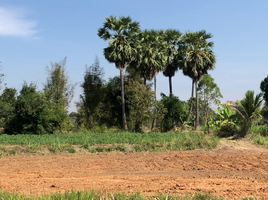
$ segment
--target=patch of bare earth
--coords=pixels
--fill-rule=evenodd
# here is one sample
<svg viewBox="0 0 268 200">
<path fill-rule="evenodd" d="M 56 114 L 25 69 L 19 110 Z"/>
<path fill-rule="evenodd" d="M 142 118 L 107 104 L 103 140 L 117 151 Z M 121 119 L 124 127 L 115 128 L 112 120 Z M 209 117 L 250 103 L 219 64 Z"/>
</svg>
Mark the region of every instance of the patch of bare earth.
<svg viewBox="0 0 268 200">
<path fill-rule="evenodd" d="M 15 191 L 21 194 L 40 194 L 44 193 L 48 194 L 52 192 L 70 190 L 73 188 L 79 190 L 86 190 L 92 188 L 96 190 L 104 190 L 110 192 L 118 191 L 133 192 L 139 191 L 147 195 L 153 195 L 157 193 L 171 193 L 179 195 L 192 194 L 197 191 L 204 192 L 209 192 L 218 196 L 233 199 L 252 196 L 259 198 L 268 199 L 268 150 L 256 146 L 245 140 L 223 140 L 217 149 L 213 151 L 196 150 L 192 151 L 181 151 L 158 153 L 128 153 L 87 155 L 68 155 L 46 156 L 18 156 L 3 158 L 0 159 L 0 189 L 7 191 Z"/>
</svg>

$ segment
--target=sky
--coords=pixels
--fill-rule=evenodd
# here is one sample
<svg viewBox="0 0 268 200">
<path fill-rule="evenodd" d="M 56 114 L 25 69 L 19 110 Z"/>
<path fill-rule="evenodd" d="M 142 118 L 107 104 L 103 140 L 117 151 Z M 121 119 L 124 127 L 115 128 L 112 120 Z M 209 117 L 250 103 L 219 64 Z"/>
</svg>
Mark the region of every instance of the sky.
<svg viewBox="0 0 268 200">
<path fill-rule="evenodd" d="M 66 70 L 72 83 L 77 83 L 73 100 L 68 111 L 76 111 L 75 102 L 79 101 L 79 96 L 82 92 L 81 85 L 85 71 L 85 66 L 93 65 L 96 55 L 99 59 L 101 67 L 105 70 L 105 81 L 119 74 L 119 70 L 112 64 L 105 60 L 102 49 L 108 45 L 108 41 L 103 41 L 97 34 L 98 29 L 102 27 L 106 17 L 112 16 L 130 16 L 133 21 L 138 21 L 142 30 L 147 29 L 176 29 L 182 32 L 205 30 L 213 35 L 214 46 L 213 50 L 217 59 L 215 70 L 209 72 L 220 89 L 223 96 L 222 102 L 241 100 L 248 89 L 260 93 L 260 83 L 268 74 L 268 11 L 268 0 L 226 0 L 222 1 L 212 0 L 137 0 L 133 1 L 125 0 L 76 0 L 48 0 L 42 1 L 38 0 L 0 0 L 0 51 L 1 73 L 5 74 L 5 82 L 8 87 L 15 87 L 19 92 L 24 81 L 28 83 L 34 82 L 38 85 L 38 90 L 42 90 L 47 77 L 46 67 L 53 63 L 62 61 L 67 56 Z M 173 78 L 173 93 L 182 100 L 189 100 L 191 93 L 191 79 L 183 75 L 179 70 Z M 160 98 L 160 93 L 169 94 L 168 78 L 160 72 L 157 76 L 157 97 Z"/>
</svg>

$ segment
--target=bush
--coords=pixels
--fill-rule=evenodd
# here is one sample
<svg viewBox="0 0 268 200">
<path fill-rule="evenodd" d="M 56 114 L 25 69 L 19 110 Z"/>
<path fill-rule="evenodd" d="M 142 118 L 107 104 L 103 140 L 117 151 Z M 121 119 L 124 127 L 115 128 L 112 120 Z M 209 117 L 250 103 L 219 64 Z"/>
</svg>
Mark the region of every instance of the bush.
<svg viewBox="0 0 268 200">
<path fill-rule="evenodd" d="M 36 85 L 32 84 L 28 86 L 25 82 L 15 103 L 15 108 L 12 116 L 10 120 L 6 125 L 5 129 L 5 133 L 10 134 L 43 134 L 52 133 L 58 128 L 59 128 L 62 123 L 67 117 L 67 111 L 64 109 L 58 110 L 54 108 L 54 103 L 49 101 L 43 93 L 36 91 Z"/>
</svg>

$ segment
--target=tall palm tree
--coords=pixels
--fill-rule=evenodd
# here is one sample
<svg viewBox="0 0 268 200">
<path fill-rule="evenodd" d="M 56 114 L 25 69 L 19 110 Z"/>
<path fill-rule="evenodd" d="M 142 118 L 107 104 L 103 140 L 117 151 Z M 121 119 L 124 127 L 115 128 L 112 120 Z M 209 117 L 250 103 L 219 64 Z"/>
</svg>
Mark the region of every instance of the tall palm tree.
<svg viewBox="0 0 268 200">
<path fill-rule="evenodd" d="M 166 65 L 163 71 L 163 75 L 167 77 L 169 77 L 169 84 L 170 94 L 172 94 L 172 78 L 175 74 L 175 70 L 176 72 L 178 68 L 178 66 L 175 61 L 176 55 L 180 52 L 177 50 L 177 46 L 180 39 L 182 35 L 178 30 L 172 29 L 167 29 L 164 33 L 163 38 L 166 43 L 167 43 L 166 53 L 167 59 Z"/>
<path fill-rule="evenodd" d="M 138 42 L 139 40 L 139 44 L 137 49 L 138 53 L 136 55 L 136 59 L 129 65 L 139 71 L 141 76 L 144 80 L 144 84 L 146 85 L 146 81 L 154 79 L 160 70 L 162 70 L 165 59 L 164 51 L 166 46 L 165 45 L 162 38 L 161 34 L 159 34 L 163 31 L 149 30 L 145 30 L 140 32 Z M 156 81 L 155 83 L 155 90 L 156 88 Z"/>
<path fill-rule="evenodd" d="M 145 30 L 140 32 L 138 41 L 139 41 L 137 57 L 130 65 L 130 66 L 135 68 L 140 72 L 141 76 L 144 80 L 144 84 L 146 85 L 146 80 L 150 80 L 154 79 L 154 83 L 155 99 L 156 101 L 156 75 L 162 70 L 165 65 L 166 61 L 166 56 L 165 52 L 167 45 L 164 41 L 163 38 L 163 31 L 161 30 L 158 31 L 154 30 Z M 156 122 L 155 118 L 152 124 L 152 128 L 155 126 Z"/>
<path fill-rule="evenodd" d="M 184 66 L 182 67 L 185 74 L 186 74 L 191 78 L 192 78 L 194 85 L 195 83 L 196 101 L 196 107 L 195 126 L 195 130 L 199 130 L 199 116 L 198 99 L 197 86 L 198 82 L 203 75 L 206 74 L 208 70 L 212 70 L 215 68 L 216 58 L 215 54 L 212 50 L 212 48 L 214 44 L 213 42 L 208 42 L 207 40 L 213 37 L 212 36 L 212 35 L 203 30 L 200 31 L 194 32 L 186 32 L 184 36 L 183 35 L 183 40 L 186 46 L 186 52 Z"/>
<path fill-rule="evenodd" d="M 123 71 L 129 62 L 130 63 L 135 57 L 135 35 L 139 32 L 140 28 L 138 22 L 134 21 L 129 17 L 124 17 L 122 16 L 118 18 L 111 16 L 106 18 L 106 20 L 103 25 L 103 27 L 98 30 L 98 36 L 106 41 L 109 40 L 109 44 L 108 47 L 104 48 L 104 55 L 107 60 L 112 63 L 115 63 L 116 68 L 120 69 L 121 89 L 122 115 L 123 127 L 127 131 L 127 125 L 125 111 L 124 85 L 124 75 Z"/>
</svg>

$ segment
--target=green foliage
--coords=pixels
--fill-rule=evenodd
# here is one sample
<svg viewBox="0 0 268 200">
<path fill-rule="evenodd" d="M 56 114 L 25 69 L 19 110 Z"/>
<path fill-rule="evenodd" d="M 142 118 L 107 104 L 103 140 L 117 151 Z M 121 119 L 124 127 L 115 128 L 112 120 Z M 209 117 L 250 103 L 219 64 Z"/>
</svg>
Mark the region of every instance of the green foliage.
<svg viewBox="0 0 268 200">
<path fill-rule="evenodd" d="M 268 105 L 268 76 L 261 82 L 260 87 L 260 88 L 262 92 L 264 101 L 265 101 L 265 105 Z"/>
<path fill-rule="evenodd" d="M 126 96 L 127 98 L 126 103 L 128 107 L 129 111 L 128 122 L 130 130 L 132 129 L 136 132 L 141 132 L 143 123 L 149 121 L 147 120 L 151 119 L 152 114 L 151 109 L 154 103 L 154 92 L 151 91 L 151 88 L 131 79 L 129 79 L 126 88 Z"/>
<path fill-rule="evenodd" d="M 243 100 L 237 102 L 238 105 L 235 108 L 242 120 L 240 121 L 242 122 L 241 127 L 241 132 L 240 134 L 242 137 L 246 135 L 250 129 L 255 119 L 256 121 L 262 115 L 260 115 L 262 100 L 262 96 L 261 94 L 257 94 L 254 98 L 254 91 L 250 91 L 250 90 L 246 92 L 245 97 Z"/>
<path fill-rule="evenodd" d="M 91 128 L 98 125 L 102 123 L 101 119 L 103 118 L 104 110 L 104 101 L 103 101 L 105 94 L 105 90 L 103 76 L 104 75 L 103 68 L 100 67 L 99 60 L 97 56 L 94 63 L 90 67 L 86 67 L 86 69 L 84 77 L 84 81 L 81 85 L 84 94 L 80 95 L 80 100 L 77 104 L 78 113 L 79 113 L 77 120 L 79 125 L 83 127 L 90 128 Z"/>
<path fill-rule="evenodd" d="M 16 102 L 16 89 L 12 88 L 5 88 L 1 96 L 0 97 L 0 127 L 5 127 L 8 122 L 9 122 L 12 117 Z"/>
<path fill-rule="evenodd" d="M 213 111 L 211 107 L 212 103 L 213 104 L 219 105 L 220 101 L 219 99 L 223 97 L 222 96 L 220 90 L 214 80 L 209 74 L 208 74 L 203 75 L 203 76 L 198 84 L 198 86 L 199 98 L 201 99 L 201 103 L 202 107 L 201 112 L 202 116 L 205 120 L 207 128 L 208 134 L 209 132 L 209 127 L 210 129 L 209 123 L 210 119 L 213 115 L 214 112 Z"/>
<path fill-rule="evenodd" d="M 140 30 L 138 22 L 134 21 L 133 23 L 131 17 L 124 17 L 122 16 L 118 18 L 111 16 L 107 17 L 103 27 L 98 30 L 98 36 L 106 41 L 109 40 L 109 44 L 108 47 L 104 48 L 104 55 L 107 60 L 112 63 L 115 63 L 116 68 L 120 69 L 121 89 L 121 101 L 122 111 L 121 109 L 122 115 L 122 126 L 125 130 L 129 129 L 127 127 L 126 115 L 125 110 L 124 86 L 124 79 L 123 70 L 126 66 L 128 64 L 135 59 L 136 55 L 135 42 L 135 36 Z"/>
<path fill-rule="evenodd" d="M 250 139 L 256 144 L 261 145 L 265 147 L 266 148 L 268 148 L 268 137 L 266 136 L 264 136 L 260 134 L 254 134 L 252 138 Z"/>
<path fill-rule="evenodd" d="M 238 132 L 237 125 L 239 121 L 238 116 L 236 113 L 235 109 L 233 109 L 232 105 L 226 104 L 222 104 L 222 108 L 220 107 L 218 107 L 218 109 L 216 111 L 218 115 L 218 120 L 214 120 L 214 124 L 219 128 L 218 132 L 218 136 L 223 137 L 225 137 L 232 136 Z"/>
<path fill-rule="evenodd" d="M 34 145 L 40 145 L 38 146 L 47 145 L 54 149 L 64 149 L 66 145 L 79 145 L 83 147 L 88 148 L 93 145 L 108 144 L 132 144 L 130 145 L 138 144 L 169 143 L 176 141 L 180 141 L 182 145 L 180 148 L 184 149 L 183 145 L 185 141 L 196 141 L 193 143 L 199 144 L 199 148 L 203 140 L 206 144 L 208 140 L 209 141 L 214 141 L 216 137 L 205 136 L 204 134 L 194 133 L 180 133 L 176 132 L 158 133 L 144 133 L 122 132 L 112 132 L 110 131 L 106 133 L 101 133 L 97 134 L 92 132 L 86 133 L 52 134 L 34 135 L 24 134 L 16 135 L 12 135 L 2 134 L 0 138 L 0 144 L 11 145 L 21 145 L 25 146 Z M 190 149 L 194 149 L 193 147 Z"/>
<path fill-rule="evenodd" d="M 183 48 L 183 52 L 185 52 L 185 57 L 183 58 L 184 64 L 179 67 L 183 70 L 183 74 L 188 76 L 193 79 L 193 84 L 195 84 L 196 92 L 196 110 L 195 125 L 195 129 L 198 130 L 199 128 L 199 106 L 198 99 L 199 101 L 197 90 L 197 84 L 201 77 L 202 77 L 205 73 L 206 75 L 208 70 L 212 70 L 215 68 L 216 58 L 215 54 L 212 50 L 214 44 L 215 43 L 206 41 L 211 38 L 212 38 L 212 35 L 203 30 L 195 32 L 186 32 L 182 39 L 184 43 Z"/>
<path fill-rule="evenodd" d="M 151 200 L 155 199 L 164 200 L 223 200 L 225 199 L 216 196 L 209 193 L 205 193 L 197 192 L 194 194 L 187 194 L 183 196 L 166 193 L 161 193 L 154 195 L 150 197 L 146 197 L 142 194 L 138 192 L 134 193 L 128 193 L 122 192 L 110 193 L 103 191 L 96 191 L 91 189 L 84 191 L 72 189 L 73 190 L 68 190 L 63 193 L 58 192 L 47 195 L 48 194 L 44 194 L 38 197 L 34 196 L 27 197 L 24 195 L 20 195 L 16 193 L 7 192 L 0 190 L 0 199 L 13 200 L 13 199 L 20 200 L 77 200 L 75 199 L 84 200 L 88 200 L 90 199 L 95 200 L 99 199 L 104 200 Z M 251 200 L 255 199 L 253 196 L 249 198 L 243 198 L 243 200 Z"/>
<path fill-rule="evenodd" d="M 161 101 L 163 103 L 164 109 L 165 107 L 167 111 L 163 117 L 162 126 L 163 131 L 169 131 L 176 126 L 181 126 L 186 119 L 188 110 L 188 104 L 185 102 L 179 100 L 179 98 L 171 94 L 170 96 L 166 96 L 165 94 L 161 93 L 162 98 Z"/>
<path fill-rule="evenodd" d="M 105 95 L 103 105 L 104 103 L 104 109 L 102 110 L 103 114 L 105 114 L 102 121 L 106 123 L 108 127 L 114 126 L 121 127 L 122 127 L 122 107 L 121 96 L 120 77 L 116 76 L 114 78 L 110 78 L 108 82 L 105 87 Z M 125 110 L 127 117 L 128 115 L 128 109 L 126 105 L 126 110 Z M 127 84 L 126 80 L 123 80 L 126 82 L 123 84 Z"/>
<path fill-rule="evenodd" d="M 252 133 L 256 133 L 259 134 L 264 137 L 268 137 L 268 125 L 263 125 L 261 126 L 253 126 L 251 130 Z"/>
<path fill-rule="evenodd" d="M 165 50 L 166 51 L 165 53 L 167 56 L 167 61 L 165 67 L 163 71 L 163 75 L 170 78 L 169 79 L 170 94 L 172 94 L 172 85 L 171 78 L 175 75 L 175 71 L 177 71 L 179 66 L 178 62 L 179 54 L 182 52 L 178 50 L 177 47 L 182 36 L 182 34 L 177 30 L 172 29 L 168 29 L 164 32 L 163 39 L 166 42 L 167 46 Z"/>
<path fill-rule="evenodd" d="M 136 58 L 130 63 L 130 67 L 134 68 L 139 72 L 141 77 L 144 78 L 144 83 L 146 86 L 146 80 L 152 80 L 156 75 L 163 67 L 166 60 L 165 50 L 167 46 L 163 39 L 162 34 L 161 36 L 162 31 L 150 30 L 143 30 L 145 31 L 141 31 L 138 35 L 137 41 L 138 41 Z"/>
<path fill-rule="evenodd" d="M 73 97 L 74 93 L 74 89 L 76 84 L 72 84 L 70 83 L 68 75 L 67 76 L 65 67 L 67 59 L 66 57 L 60 62 L 51 63 L 51 68 L 47 67 L 47 71 L 48 75 L 46 83 L 44 85 L 44 91 L 47 98 L 55 103 L 54 108 L 55 109 L 60 110 L 65 108 L 68 107 Z"/>
<path fill-rule="evenodd" d="M 57 110 L 53 109 L 53 102 L 48 101 L 44 94 L 36 91 L 36 85 L 32 84 L 28 85 L 24 83 L 15 104 L 15 108 L 13 112 L 14 113 L 11 118 L 7 123 L 5 128 L 5 132 L 9 134 L 40 134 L 53 133 L 58 126 L 63 122 L 67 115 L 67 110 Z"/>
</svg>

